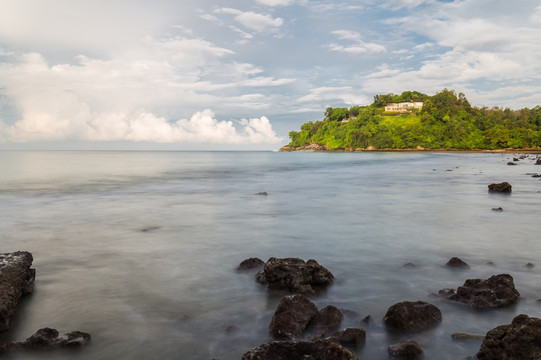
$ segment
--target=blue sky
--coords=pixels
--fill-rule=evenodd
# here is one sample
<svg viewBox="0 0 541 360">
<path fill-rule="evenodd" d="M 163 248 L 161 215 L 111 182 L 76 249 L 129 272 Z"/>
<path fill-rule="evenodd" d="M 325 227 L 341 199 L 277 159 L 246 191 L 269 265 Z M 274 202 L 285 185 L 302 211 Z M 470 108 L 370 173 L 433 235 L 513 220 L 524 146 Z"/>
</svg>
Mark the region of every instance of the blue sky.
<svg viewBox="0 0 541 360">
<path fill-rule="evenodd" d="M 103 0 L 0 0 L 0 148 L 53 148 L 275 149 L 288 142 L 287 134 L 307 121 L 321 119 L 325 108 L 370 104 L 375 94 L 413 90 L 431 94 L 446 88 L 465 93 L 472 104 L 480 106 L 531 107 L 541 104 L 541 7 L 540 1 L 464 0 L 450 1 L 420 0 L 358 1 L 262 0 L 243 1 Z"/>
</svg>

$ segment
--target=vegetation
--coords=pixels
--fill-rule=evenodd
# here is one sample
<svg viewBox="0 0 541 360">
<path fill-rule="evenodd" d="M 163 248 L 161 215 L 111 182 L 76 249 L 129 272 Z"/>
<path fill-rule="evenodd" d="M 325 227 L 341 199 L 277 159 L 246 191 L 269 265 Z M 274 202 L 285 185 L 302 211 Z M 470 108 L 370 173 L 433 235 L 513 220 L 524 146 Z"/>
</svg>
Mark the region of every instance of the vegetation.
<svg viewBox="0 0 541 360">
<path fill-rule="evenodd" d="M 520 149 L 536 147 L 541 147 L 541 106 L 516 110 L 498 108 L 472 107 L 462 92 L 457 95 L 453 90 L 445 89 L 435 95 L 430 96 L 414 91 L 405 92 L 400 95 L 388 94 L 375 96 L 373 104 L 366 106 L 354 106 L 350 108 L 326 108 L 324 120 L 302 124 L 300 131 L 292 131 L 288 134 L 291 140 L 289 146 L 298 147 L 312 144 L 325 145 L 328 149 L 363 148 L 372 147 L 376 149 L 404 149 L 421 147 L 429 149 L 457 149 L 461 150 L 482 149 L 490 150 L 508 148 Z M 384 112 L 384 107 L 388 102 L 423 101 L 423 108 L 406 114 L 388 114 Z"/>
</svg>

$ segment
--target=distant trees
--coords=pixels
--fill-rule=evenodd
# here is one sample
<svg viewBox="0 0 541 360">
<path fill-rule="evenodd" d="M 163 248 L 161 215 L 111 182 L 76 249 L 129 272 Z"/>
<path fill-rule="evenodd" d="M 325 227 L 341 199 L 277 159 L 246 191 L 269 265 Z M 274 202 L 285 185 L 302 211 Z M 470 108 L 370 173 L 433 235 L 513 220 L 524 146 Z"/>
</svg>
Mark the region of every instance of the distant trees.
<svg viewBox="0 0 541 360">
<path fill-rule="evenodd" d="M 326 108 L 324 120 L 302 124 L 300 131 L 289 132 L 291 146 L 303 146 L 313 143 L 325 145 L 329 148 L 364 148 L 371 146 L 378 148 L 413 148 L 420 146 L 425 148 L 472 149 L 520 148 L 541 146 L 541 105 L 530 109 L 526 108 L 514 111 L 508 108 L 472 107 L 464 94 L 445 89 L 431 97 L 416 91 L 406 91 L 399 95 L 392 94 L 376 95 L 372 104 L 368 106 L 353 106 L 349 108 Z M 423 101 L 423 108 L 417 113 L 394 116 L 382 116 L 384 107 L 388 102 Z"/>
</svg>

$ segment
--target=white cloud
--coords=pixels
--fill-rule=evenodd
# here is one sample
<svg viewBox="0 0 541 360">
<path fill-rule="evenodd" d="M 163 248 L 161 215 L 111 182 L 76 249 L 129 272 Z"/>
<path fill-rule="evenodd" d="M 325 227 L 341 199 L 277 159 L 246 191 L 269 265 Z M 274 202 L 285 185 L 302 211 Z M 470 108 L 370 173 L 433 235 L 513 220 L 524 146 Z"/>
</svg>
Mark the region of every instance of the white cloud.
<svg viewBox="0 0 541 360">
<path fill-rule="evenodd" d="M 294 0 L 256 0 L 258 3 L 269 6 L 288 6 L 294 3 Z"/>
<path fill-rule="evenodd" d="M 362 41 L 361 35 L 357 32 L 345 30 L 338 30 L 331 33 L 341 40 L 346 40 L 351 43 L 346 46 L 334 43 L 328 44 L 328 49 L 331 51 L 342 52 L 356 55 L 360 54 L 375 53 L 381 53 L 386 52 L 386 48 L 381 45 L 373 43 L 369 43 Z"/>
<path fill-rule="evenodd" d="M 317 103 L 321 107 L 325 103 L 340 103 L 349 105 L 362 104 L 368 103 L 368 98 L 359 91 L 351 87 L 347 86 L 348 87 L 322 87 L 311 89 L 309 94 L 297 99 L 297 103 Z"/>
<path fill-rule="evenodd" d="M 258 32 L 272 32 L 276 31 L 283 25 L 284 21 L 282 18 L 274 18 L 267 14 L 262 14 L 250 11 L 242 11 L 237 9 L 229 8 L 222 8 L 215 11 L 218 13 L 223 13 L 227 14 L 234 15 L 236 21 L 246 28 Z"/>
</svg>

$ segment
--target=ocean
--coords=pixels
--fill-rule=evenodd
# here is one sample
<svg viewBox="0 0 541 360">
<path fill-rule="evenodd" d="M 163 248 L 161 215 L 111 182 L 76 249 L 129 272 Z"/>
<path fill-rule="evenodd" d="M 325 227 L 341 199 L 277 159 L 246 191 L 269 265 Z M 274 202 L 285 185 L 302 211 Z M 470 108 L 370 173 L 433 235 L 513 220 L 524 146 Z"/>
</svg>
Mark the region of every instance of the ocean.
<svg viewBox="0 0 541 360">
<path fill-rule="evenodd" d="M 44 326 L 64 332 L 78 330 L 91 333 L 93 343 L 77 352 L 54 352 L 46 356 L 52 359 L 155 359 L 234 360 L 255 346 L 269 341 L 268 324 L 283 293 L 269 293 L 254 280 L 253 273 L 237 273 L 235 269 L 245 258 L 296 257 L 316 260 L 332 272 L 337 281 L 324 292 L 308 297 L 320 308 L 330 305 L 357 312 L 360 318 L 370 315 L 370 324 L 346 316 L 341 327 L 363 327 L 368 332 L 365 346 L 357 352 L 360 359 L 387 359 L 387 345 L 414 338 L 423 348 L 428 359 L 462 359 L 476 353 L 482 341 L 452 341 L 452 332 L 482 334 L 499 325 L 509 323 L 519 313 L 541 318 L 541 252 L 540 229 L 541 181 L 526 174 L 541 171 L 531 158 L 519 161 L 517 166 L 507 166 L 510 154 L 408 153 L 165 152 L 47 151 L 0 151 L 0 252 L 31 251 L 37 273 L 34 294 L 24 297 L 13 321 L 13 329 L 0 335 L 0 341 L 23 340 Z M 429 296 L 443 288 L 456 288 L 470 278 L 486 278 L 498 273 L 511 273 L 521 297 L 517 304 L 507 308 L 480 311 Z M 424 332 L 401 335 L 387 331 L 382 320 L 389 306 L 404 300 L 425 300 L 437 306 L 444 314 L 441 324 Z M 512 183 L 512 195 L 488 193 L 487 184 L 504 181 Z M 452 271 L 443 265 L 456 255 L 472 266 L 470 270 Z M 11 352 L 5 359 L 41 359 L 43 354 Z M 417 264 L 415 269 L 403 268 L 404 263 Z M 502 206 L 501 213 L 490 210 Z"/>
</svg>

